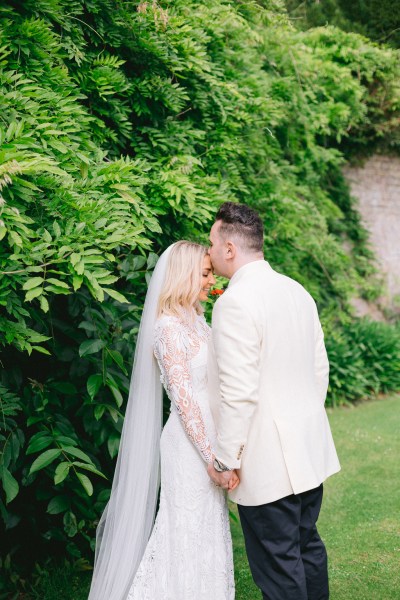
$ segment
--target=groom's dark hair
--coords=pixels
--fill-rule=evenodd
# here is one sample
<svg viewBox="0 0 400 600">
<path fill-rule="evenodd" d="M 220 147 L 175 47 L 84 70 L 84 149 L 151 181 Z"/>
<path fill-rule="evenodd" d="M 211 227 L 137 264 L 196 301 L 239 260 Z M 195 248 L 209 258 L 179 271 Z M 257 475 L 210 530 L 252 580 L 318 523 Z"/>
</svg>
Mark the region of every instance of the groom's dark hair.
<svg viewBox="0 0 400 600">
<path fill-rule="evenodd" d="M 263 252 L 263 246 L 264 230 L 262 221 L 258 213 L 247 205 L 231 202 L 226 202 L 219 207 L 215 220 L 221 222 L 219 229 L 219 233 L 222 237 L 226 238 L 230 236 L 238 238 L 242 241 L 244 249 L 253 252 Z"/>
</svg>

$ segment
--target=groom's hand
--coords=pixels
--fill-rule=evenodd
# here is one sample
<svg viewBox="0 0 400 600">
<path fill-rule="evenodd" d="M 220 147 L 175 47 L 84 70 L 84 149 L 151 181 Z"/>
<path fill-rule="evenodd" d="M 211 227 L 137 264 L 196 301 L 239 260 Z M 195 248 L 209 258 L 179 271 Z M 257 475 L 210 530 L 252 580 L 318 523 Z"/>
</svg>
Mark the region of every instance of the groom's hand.
<svg viewBox="0 0 400 600">
<path fill-rule="evenodd" d="M 232 471 L 232 476 L 229 482 L 229 485 L 228 490 L 231 491 L 235 489 L 239 484 L 240 483 L 240 479 L 239 474 L 237 470 L 233 470 L 235 471 Z"/>
<path fill-rule="evenodd" d="M 214 484 L 224 489 L 231 490 L 238 485 L 239 481 L 237 474 L 233 471 L 228 471 L 220 472 L 216 470 L 211 462 L 208 466 L 207 471 L 210 477 Z M 230 484 L 231 480 L 233 480 L 232 482 L 233 488 Z"/>
</svg>

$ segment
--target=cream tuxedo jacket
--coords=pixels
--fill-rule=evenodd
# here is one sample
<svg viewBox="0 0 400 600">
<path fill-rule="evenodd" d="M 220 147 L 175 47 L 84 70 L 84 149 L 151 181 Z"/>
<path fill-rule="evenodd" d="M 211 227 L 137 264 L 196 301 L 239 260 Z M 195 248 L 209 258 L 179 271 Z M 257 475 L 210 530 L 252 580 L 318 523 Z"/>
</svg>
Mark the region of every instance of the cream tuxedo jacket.
<svg viewBox="0 0 400 600">
<path fill-rule="evenodd" d="M 329 366 L 316 306 L 312 298 L 299 283 L 274 271 L 266 261 L 258 260 L 242 267 L 234 274 L 226 291 L 214 305 L 208 367 L 211 407 L 217 430 L 216 458 L 232 468 L 240 468 L 240 484 L 230 495 L 232 500 L 243 505 L 254 506 L 274 501 L 287 495 L 313 489 L 340 468 L 324 406 L 328 383 Z"/>
</svg>

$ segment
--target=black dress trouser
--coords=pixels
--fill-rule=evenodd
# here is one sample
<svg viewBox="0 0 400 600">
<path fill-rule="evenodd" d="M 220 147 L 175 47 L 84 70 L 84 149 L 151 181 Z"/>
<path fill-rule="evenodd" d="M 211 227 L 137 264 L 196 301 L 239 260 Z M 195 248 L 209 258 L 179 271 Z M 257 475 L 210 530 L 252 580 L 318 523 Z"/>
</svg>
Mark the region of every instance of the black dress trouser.
<svg viewBox="0 0 400 600">
<path fill-rule="evenodd" d="M 326 549 L 318 533 L 316 526 L 322 501 L 323 489 L 322 483 L 319 487 L 296 495 L 291 495 L 270 503 L 258 506 L 238 506 L 250 568 L 256 585 L 262 590 L 263 600 L 327 600 L 329 596 Z"/>
</svg>

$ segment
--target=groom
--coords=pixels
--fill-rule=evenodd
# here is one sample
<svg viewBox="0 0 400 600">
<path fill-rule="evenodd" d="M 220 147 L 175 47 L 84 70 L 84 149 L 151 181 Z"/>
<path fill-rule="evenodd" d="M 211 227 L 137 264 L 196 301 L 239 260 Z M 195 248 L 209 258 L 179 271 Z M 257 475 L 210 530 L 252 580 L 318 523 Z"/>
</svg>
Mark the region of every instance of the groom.
<svg viewBox="0 0 400 600">
<path fill-rule="evenodd" d="M 311 297 L 299 283 L 273 270 L 263 256 L 263 224 L 258 214 L 246 205 L 227 202 L 221 206 L 210 234 L 210 256 L 216 273 L 230 279 L 229 287 L 216 303 L 213 311 L 209 371 L 212 409 L 218 433 L 215 462 L 207 469 L 215 484 L 227 489 L 234 469 L 239 469 L 240 485 L 230 493 L 231 500 L 237 502 L 250 566 L 255 582 L 262 592 L 264 600 L 325 600 L 329 598 L 326 551 L 316 527 L 322 500 L 322 482 L 340 468 L 324 406 L 328 382 L 329 367 L 316 305 Z"/>
</svg>

